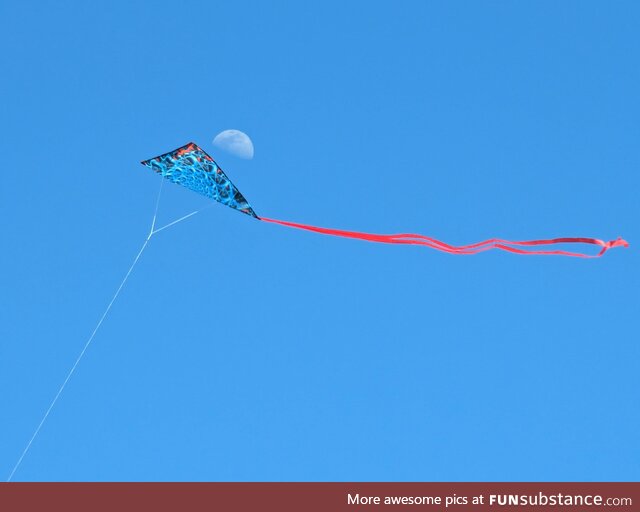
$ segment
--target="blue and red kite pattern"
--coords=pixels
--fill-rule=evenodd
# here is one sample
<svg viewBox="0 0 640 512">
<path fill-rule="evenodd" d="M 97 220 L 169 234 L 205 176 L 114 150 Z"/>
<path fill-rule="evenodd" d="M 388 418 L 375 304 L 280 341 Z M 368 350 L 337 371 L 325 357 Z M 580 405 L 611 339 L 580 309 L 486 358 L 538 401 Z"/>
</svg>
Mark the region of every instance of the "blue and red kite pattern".
<svg viewBox="0 0 640 512">
<path fill-rule="evenodd" d="M 175 150 L 141 162 L 171 181 L 181 185 L 262 221 L 327 235 L 363 240 L 372 242 L 405 245 L 420 245 L 451 254 L 469 255 L 494 249 L 525 255 L 556 255 L 586 258 L 596 258 L 601 256 L 608 250 L 615 247 L 628 247 L 628 243 L 622 238 L 606 242 L 597 238 L 570 237 L 536 240 L 514 241 L 495 238 L 467 245 L 455 246 L 423 235 L 407 233 L 395 234 L 375 234 L 332 229 L 261 217 L 257 215 L 244 197 L 210 156 L 193 142 Z M 595 254 L 588 254 L 557 249 L 531 249 L 534 247 L 556 245 L 557 244 L 584 244 L 595 245 L 601 249 Z"/>
<path fill-rule="evenodd" d="M 174 183 L 176 183 L 256 218 L 258 218 L 252 208 L 243 196 L 213 159 L 193 142 L 191 142 L 175 150 L 141 162 L 144 165 L 149 167 Z"/>
</svg>

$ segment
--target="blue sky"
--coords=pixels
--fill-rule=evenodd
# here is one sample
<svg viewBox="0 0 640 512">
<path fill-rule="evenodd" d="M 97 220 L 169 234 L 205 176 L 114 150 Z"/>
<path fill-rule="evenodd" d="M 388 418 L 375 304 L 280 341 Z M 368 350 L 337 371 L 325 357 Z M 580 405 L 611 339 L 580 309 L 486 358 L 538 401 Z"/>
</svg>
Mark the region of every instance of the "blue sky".
<svg viewBox="0 0 640 512">
<path fill-rule="evenodd" d="M 376 232 L 416 231 L 460 245 L 493 236 L 518 239 L 564 236 L 625 237 L 632 245 L 597 260 L 520 257 L 500 252 L 458 258 L 417 247 L 387 246 L 320 236 L 257 222 L 219 205 L 155 236 L 16 475 L 17 480 L 634 480 L 640 479 L 639 227 L 640 43 L 637 36 L 640 8 L 636 2 L 349 2 L 185 2 L 181 9 L 173 2 L 5 2 L 0 6 L 2 151 L 0 291 L 0 473 L 10 471 L 148 232 L 160 180 L 138 162 L 193 140 L 212 154 L 260 215 L 330 227 Z M 206 204 L 208 200 L 178 186 L 165 186 L 158 219 L 165 223 Z M 213 150 L 214 134 L 229 128 L 244 130 L 254 139 L 255 158 L 248 162 Z"/>
</svg>

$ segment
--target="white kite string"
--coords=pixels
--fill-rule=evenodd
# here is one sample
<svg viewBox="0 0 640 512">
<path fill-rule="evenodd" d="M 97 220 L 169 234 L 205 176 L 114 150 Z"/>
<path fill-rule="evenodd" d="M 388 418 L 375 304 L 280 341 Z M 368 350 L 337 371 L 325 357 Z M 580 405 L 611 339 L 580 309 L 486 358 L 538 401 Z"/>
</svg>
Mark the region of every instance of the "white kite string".
<svg viewBox="0 0 640 512">
<path fill-rule="evenodd" d="M 45 422 L 56 403 L 76 369 L 114 303 L 124 286 L 151 238 L 154 234 L 194 215 L 202 210 L 197 210 L 158 229 L 154 230 L 163 185 L 165 180 L 162 179 L 156 202 L 154 214 L 150 231 L 140 250 L 137 254 L 123 279 L 87 341 L 45 413 L 18 460 L 7 479 L 7 482 L 11 481 L 16 471 L 19 467 Z"/>
<path fill-rule="evenodd" d="M 180 222 L 200 212 L 197 210 L 186 215 L 158 229 L 153 231 L 152 235 L 157 233 Z"/>
<path fill-rule="evenodd" d="M 150 238 L 147 238 L 137 255 L 113 297 L 101 317 L 88 340 L 85 344 L 83 348 L 61 386 L 49 406 L 32 436 L 14 467 L 6 481 L 9 482 L 20 465 L 47 418 L 81 360 L 116 299 L 147 245 Z"/>
<path fill-rule="evenodd" d="M 154 213 L 152 221 L 152 223 L 149 235 L 148 234 L 147 241 L 148 241 L 153 234 L 157 216 L 159 205 L 160 200 L 163 186 L 165 181 L 164 176 L 161 176 L 161 182 L 160 187 L 156 201 Z"/>
<path fill-rule="evenodd" d="M 187 219 L 194 215 L 203 211 L 215 205 L 215 203 L 211 203 L 211 204 L 205 207 L 198 210 L 194 211 L 167 224 L 157 229 L 153 230 L 151 234 L 153 235 L 180 222 Z"/>
</svg>

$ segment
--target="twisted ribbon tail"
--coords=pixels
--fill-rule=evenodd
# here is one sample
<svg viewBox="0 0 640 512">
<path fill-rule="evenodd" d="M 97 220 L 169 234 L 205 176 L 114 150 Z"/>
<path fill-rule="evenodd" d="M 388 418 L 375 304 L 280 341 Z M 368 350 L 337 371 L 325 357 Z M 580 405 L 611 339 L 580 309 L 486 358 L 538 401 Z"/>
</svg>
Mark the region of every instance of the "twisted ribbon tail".
<svg viewBox="0 0 640 512">
<path fill-rule="evenodd" d="M 289 227 L 327 235 L 368 241 L 372 242 L 405 245 L 418 245 L 427 247 L 450 254 L 469 255 L 495 249 L 522 255 L 550 255 L 585 258 L 598 258 L 605 254 L 609 249 L 617 247 L 629 247 L 628 242 L 621 238 L 607 242 L 599 239 L 580 237 L 568 237 L 536 240 L 516 241 L 494 238 L 467 245 L 455 246 L 424 235 L 408 233 L 394 234 L 375 234 L 326 228 L 261 217 L 260 220 Z M 529 247 L 554 245 L 559 244 L 579 244 L 595 245 L 601 247 L 600 251 L 594 255 L 578 252 L 554 249 L 529 249 Z"/>
</svg>

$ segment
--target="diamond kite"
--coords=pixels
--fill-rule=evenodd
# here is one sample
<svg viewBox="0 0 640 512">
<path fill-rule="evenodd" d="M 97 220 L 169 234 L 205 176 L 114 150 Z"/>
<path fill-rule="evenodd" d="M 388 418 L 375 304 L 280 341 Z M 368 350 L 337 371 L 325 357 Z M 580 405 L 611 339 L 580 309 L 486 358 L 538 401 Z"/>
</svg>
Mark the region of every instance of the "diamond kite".
<svg viewBox="0 0 640 512">
<path fill-rule="evenodd" d="M 410 233 L 394 234 L 376 234 L 332 229 L 273 219 L 258 216 L 244 197 L 213 159 L 195 143 L 191 142 L 175 150 L 142 162 L 165 178 L 257 219 L 266 222 L 327 235 L 391 244 L 424 246 L 450 254 L 469 255 L 494 249 L 525 255 L 555 255 L 585 258 L 594 258 L 602 256 L 607 250 L 617 247 L 628 247 L 628 243 L 622 238 L 606 242 L 597 238 L 575 237 L 565 237 L 549 239 L 517 241 L 494 238 L 468 245 L 456 246 L 423 235 Z M 532 249 L 532 247 L 557 245 L 558 244 L 586 244 L 598 246 L 601 250 L 596 254 L 589 254 L 556 249 Z"/>
</svg>

